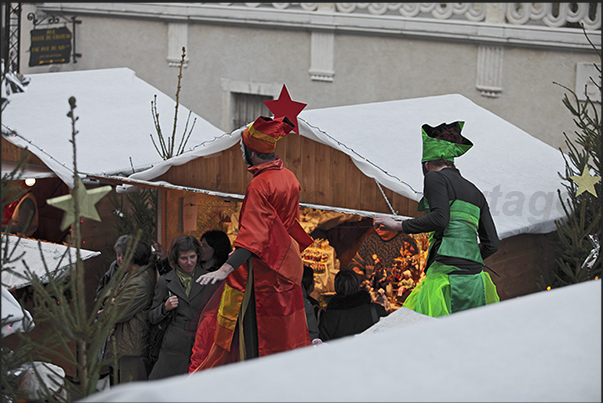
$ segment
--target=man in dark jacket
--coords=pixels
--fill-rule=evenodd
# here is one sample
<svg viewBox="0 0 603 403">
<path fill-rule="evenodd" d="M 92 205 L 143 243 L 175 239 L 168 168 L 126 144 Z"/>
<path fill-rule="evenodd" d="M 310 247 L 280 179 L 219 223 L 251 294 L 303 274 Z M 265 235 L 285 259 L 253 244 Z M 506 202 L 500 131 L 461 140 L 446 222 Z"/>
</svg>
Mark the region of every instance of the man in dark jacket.
<svg viewBox="0 0 603 403">
<path fill-rule="evenodd" d="M 307 325 L 310 338 L 314 344 L 320 344 L 318 325 L 318 314 L 320 310 L 320 303 L 310 295 L 314 289 L 314 273 L 312 267 L 304 265 L 304 270 L 302 280 L 302 287 Z"/>
</svg>

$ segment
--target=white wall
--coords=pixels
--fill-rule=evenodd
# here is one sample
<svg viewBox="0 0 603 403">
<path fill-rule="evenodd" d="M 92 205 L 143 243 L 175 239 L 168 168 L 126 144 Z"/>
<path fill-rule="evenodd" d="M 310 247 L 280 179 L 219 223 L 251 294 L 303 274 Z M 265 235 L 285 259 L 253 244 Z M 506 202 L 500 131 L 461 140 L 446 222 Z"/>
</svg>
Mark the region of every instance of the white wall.
<svg viewBox="0 0 603 403">
<path fill-rule="evenodd" d="M 561 102 L 565 92 L 555 81 L 575 90 L 577 64 L 600 62 L 599 58 L 586 42 L 580 30 L 549 27 L 503 26 L 454 20 L 408 18 L 402 19 L 398 16 L 374 16 L 361 9 L 349 14 L 308 12 L 301 9 L 249 8 L 201 3 L 83 3 L 39 3 L 48 12 L 75 13 L 82 22 L 76 29 L 77 51 L 83 55 L 76 63 L 28 68 L 27 53 L 23 50 L 22 73 L 128 67 L 137 72 L 137 76 L 175 97 L 178 69 L 168 64 L 168 27 L 170 23 L 188 23 L 185 33 L 188 63 L 183 73 L 180 102 L 225 131 L 230 131 L 229 89 L 247 86 L 248 92 L 278 95 L 282 83 L 286 84 L 293 99 L 308 104 L 307 109 L 455 93 L 461 94 L 552 146 L 564 148 L 563 132 L 572 135 L 575 129 L 571 116 Z M 494 78 L 502 90 L 496 98 L 483 96 L 477 87 L 479 46 L 489 46 L 502 52 L 497 62 L 502 66 L 500 76 Z M 312 80 L 312 53 L 323 52 L 317 61 L 328 66 L 332 58 L 332 82 Z M 312 48 L 312 32 L 332 33 L 332 52 Z M 23 13 L 22 49 L 27 49 L 31 24 Z M 496 76 L 499 70 L 493 68 L 485 73 Z M 600 49 L 600 28 L 596 39 Z"/>
</svg>

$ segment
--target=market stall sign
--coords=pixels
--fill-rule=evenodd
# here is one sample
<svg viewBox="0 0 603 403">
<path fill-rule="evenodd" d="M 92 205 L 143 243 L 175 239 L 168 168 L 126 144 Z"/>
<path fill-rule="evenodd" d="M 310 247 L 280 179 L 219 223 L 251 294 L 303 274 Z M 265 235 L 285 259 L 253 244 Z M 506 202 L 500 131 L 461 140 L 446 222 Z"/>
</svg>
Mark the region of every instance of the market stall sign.
<svg viewBox="0 0 603 403">
<path fill-rule="evenodd" d="M 72 35 L 69 29 L 65 27 L 58 27 L 60 28 L 40 29 L 31 30 L 31 41 L 29 67 L 51 64 L 61 64 L 70 62 L 70 56 L 72 49 L 71 40 L 72 42 Z"/>
</svg>

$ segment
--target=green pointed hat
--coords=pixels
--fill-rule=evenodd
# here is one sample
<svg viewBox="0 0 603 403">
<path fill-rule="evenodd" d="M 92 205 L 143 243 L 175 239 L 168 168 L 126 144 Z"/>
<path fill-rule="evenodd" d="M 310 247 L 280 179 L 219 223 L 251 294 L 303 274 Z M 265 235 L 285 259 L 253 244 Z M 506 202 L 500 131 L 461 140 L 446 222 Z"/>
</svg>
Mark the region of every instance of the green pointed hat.
<svg viewBox="0 0 603 403">
<path fill-rule="evenodd" d="M 431 161 L 443 159 L 443 160 L 454 161 L 454 158 L 462 155 L 470 149 L 473 145 L 471 141 L 460 134 L 465 122 L 461 122 L 457 121 L 449 124 L 443 123 L 435 127 L 424 124 L 422 127 L 423 153 L 421 162 Z"/>
</svg>

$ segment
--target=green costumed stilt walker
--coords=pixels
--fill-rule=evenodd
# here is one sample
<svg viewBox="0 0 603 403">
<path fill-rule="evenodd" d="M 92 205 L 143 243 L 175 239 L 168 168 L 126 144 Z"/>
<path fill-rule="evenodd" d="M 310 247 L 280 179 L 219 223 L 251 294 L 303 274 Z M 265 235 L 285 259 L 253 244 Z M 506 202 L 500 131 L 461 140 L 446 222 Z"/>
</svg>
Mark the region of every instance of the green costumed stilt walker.
<svg viewBox="0 0 603 403">
<path fill-rule="evenodd" d="M 404 302 L 403 306 L 426 315 L 437 317 L 499 301 L 496 287 L 488 273 L 483 271 L 485 259 L 498 250 L 498 236 L 487 202 L 482 192 L 470 182 L 462 177 L 454 165 L 454 158 L 462 155 L 474 145 L 460 134 L 465 122 L 456 122 L 449 124 L 443 123 L 435 127 L 422 125 L 423 151 L 422 161 L 424 172 L 424 196 L 418 207 L 428 212 L 425 216 L 399 222 L 384 218 L 375 219 L 375 227 L 400 230 L 408 234 L 430 232 L 430 245 L 426 266 L 426 275 Z"/>
</svg>

